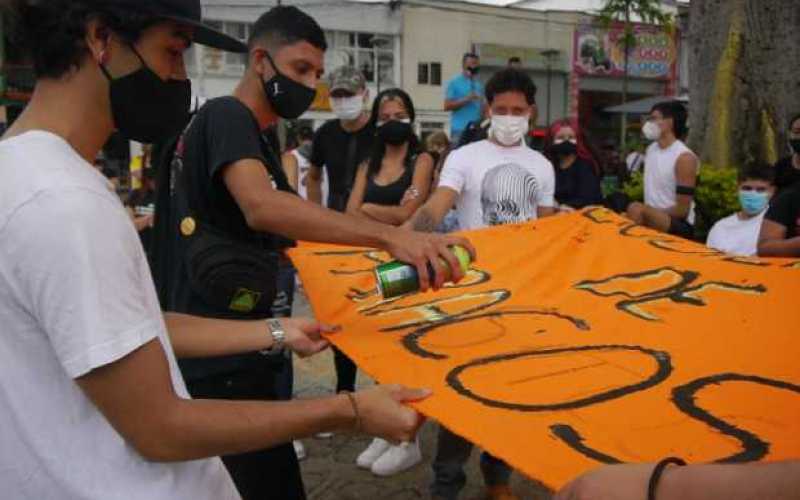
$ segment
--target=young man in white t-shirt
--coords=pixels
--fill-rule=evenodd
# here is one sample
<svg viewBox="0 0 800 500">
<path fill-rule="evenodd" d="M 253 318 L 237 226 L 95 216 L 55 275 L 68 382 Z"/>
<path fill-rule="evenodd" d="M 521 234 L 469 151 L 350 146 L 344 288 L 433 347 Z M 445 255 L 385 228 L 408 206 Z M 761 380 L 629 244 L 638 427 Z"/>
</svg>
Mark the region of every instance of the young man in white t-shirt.
<svg viewBox="0 0 800 500">
<path fill-rule="evenodd" d="M 627 214 L 635 223 L 691 240 L 694 236 L 695 208 L 694 200 L 700 161 L 681 139 L 688 133 L 687 125 L 688 115 L 685 106 L 676 100 L 657 104 L 652 108 L 649 118 L 643 128 L 644 137 L 653 142 L 647 149 L 644 167 L 644 203 L 634 202 L 628 207 Z"/>
<path fill-rule="evenodd" d="M 23 36 L 38 78 L 29 106 L 0 140 L 0 321 L 0 444 L 0 482 L 3 498 L 47 500 L 224 500 L 241 498 L 217 456 L 244 453 L 267 448 L 319 432 L 357 430 L 395 442 L 412 441 L 422 419 L 402 402 L 426 397 L 429 392 L 389 386 L 323 399 L 279 403 L 190 399 L 174 358 L 210 357 L 288 347 L 298 355 L 309 356 L 329 346 L 320 333 L 329 329 L 309 320 L 224 321 L 175 314 L 162 316 L 147 261 L 133 225 L 119 198 L 90 163 L 114 130 L 143 143 L 162 141 L 186 124 L 191 94 L 182 56 L 193 41 L 225 50 L 246 51 L 246 46 L 201 24 L 200 0 L 50 0 L 14 3 L 12 30 Z M 334 231 L 363 235 L 362 244 L 370 244 L 361 222 L 315 207 Z M 298 52 L 313 65 L 307 77 L 313 87 L 322 68 L 322 50 L 310 58 L 307 48 Z M 418 249 L 420 268 L 436 258 L 438 243 Z M 446 241 L 441 241 L 442 252 L 449 254 Z M 407 230 L 394 237 L 407 240 Z"/>
<path fill-rule="evenodd" d="M 553 215 L 555 211 L 555 175 L 553 166 L 545 157 L 525 144 L 524 140 L 535 101 L 536 87 L 528 75 L 521 71 L 510 68 L 497 73 L 487 84 L 486 91 L 491 122 L 488 138 L 459 148 L 448 156 L 441 173 L 437 189 L 428 201 L 407 224 L 417 230 L 432 231 L 440 224 L 451 207 L 455 206 L 461 230 L 467 230 L 502 224 L 517 223 Z M 437 455 L 433 465 L 435 477 L 430 491 L 434 498 L 454 499 L 465 485 L 464 465 L 472 451 L 472 444 L 441 427 Z M 511 469 L 503 462 L 484 452 L 481 458 L 481 466 L 490 499 L 513 499 L 509 484 Z"/>
<path fill-rule="evenodd" d="M 739 190 L 740 211 L 717 222 L 712 228 L 708 236 L 707 246 L 733 255 L 748 256 L 754 256 L 758 254 L 758 244 L 761 227 L 771 199 L 775 193 L 774 174 L 772 167 L 753 166 L 740 173 Z"/>
</svg>

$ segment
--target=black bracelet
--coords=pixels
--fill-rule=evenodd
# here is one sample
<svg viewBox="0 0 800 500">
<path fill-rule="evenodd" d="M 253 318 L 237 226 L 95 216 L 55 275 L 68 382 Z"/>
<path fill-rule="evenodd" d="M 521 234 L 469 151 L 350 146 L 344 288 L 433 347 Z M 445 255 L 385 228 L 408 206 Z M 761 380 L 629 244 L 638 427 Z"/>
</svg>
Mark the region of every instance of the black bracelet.
<svg viewBox="0 0 800 500">
<path fill-rule="evenodd" d="M 648 489 L 648 500 L 655 500 L 656 490 L 660 479 L 664 471 L 668 465 L 674 465 L 683 466 L 687 465 L 684 460 L 676 457 L 669 457 L 660 461 L 655 467 L 650 478 Z"/>
</svg>

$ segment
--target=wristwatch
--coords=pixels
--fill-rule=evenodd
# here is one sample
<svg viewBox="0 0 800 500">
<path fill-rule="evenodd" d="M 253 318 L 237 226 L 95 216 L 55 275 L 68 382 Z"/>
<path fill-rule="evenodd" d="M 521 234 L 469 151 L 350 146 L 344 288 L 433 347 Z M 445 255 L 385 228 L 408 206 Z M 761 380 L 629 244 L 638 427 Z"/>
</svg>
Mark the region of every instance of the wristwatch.
<svg viewBox="0 0 800 500">
<path fill-rule="evenodd" d="M 283 328 L 281 321 L 277 319 L 268 319 L 267 324 L 268 330 L 273 340 L 273 345 L 267 352 L 274 353 L 282 352 L 285 346 L 286 334 Z"/>
</svg>

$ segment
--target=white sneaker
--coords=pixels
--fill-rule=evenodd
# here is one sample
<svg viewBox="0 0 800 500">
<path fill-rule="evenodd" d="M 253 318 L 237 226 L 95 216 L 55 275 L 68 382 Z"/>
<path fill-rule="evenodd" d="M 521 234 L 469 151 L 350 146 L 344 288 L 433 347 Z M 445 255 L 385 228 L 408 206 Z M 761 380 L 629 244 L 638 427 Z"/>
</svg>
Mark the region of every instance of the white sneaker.
<svg viewBox="0 0 800 500">
<path fill-rule="evenodd" d="M 365 469 L 370 469 L 377 460 L 392 447 L 390 443 L 380 438 L 374 438 L 370 445 L 357 458 L 356 463 L 358 467 Z"/>
<path fill-rule="evenodd" d="M 385 477 L 394 475 L 409 469 L 422 461 L 422 455 L 418 440 L 410 443 L 404 443 L 397 446 L 393 446 L 381 456 L 378 460 L 374 462 L 371 468 L 372 473 L 378 476 Z"/>
<path fill-rule="evenodd" d="M 307 456 L 305 448 L 300 440 L 293 441 L 294 450 L 296 454 L 298 461 L 304 460 Z"/>
</svg>

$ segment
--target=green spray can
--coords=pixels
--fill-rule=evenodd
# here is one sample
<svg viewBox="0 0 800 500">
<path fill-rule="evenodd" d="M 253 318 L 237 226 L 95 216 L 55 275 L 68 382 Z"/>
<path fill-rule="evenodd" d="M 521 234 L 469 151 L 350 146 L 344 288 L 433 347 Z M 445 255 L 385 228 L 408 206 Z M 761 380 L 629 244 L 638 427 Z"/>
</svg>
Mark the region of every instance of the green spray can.
<svg viewBox="0 0 800 500">
<path fill-rule="evenodd" d="M 394 261 L 377 266 L 375 270 L 378 293 L 385 299 L 393 298 L 418 291 L 420 287 L 418 273 L 415 266 L 399 261 Z M 455 245 L 451 250 L 459 261 L 462 272 L 466 274 L 471 263 L 471 256 L 465 248 Z M 446 281 L 451 280 L 449 266 L 442 260 L 446 274 Z M 429 262 L 428 271 L 431 282 L 436 274 Z"/>
</svg>

